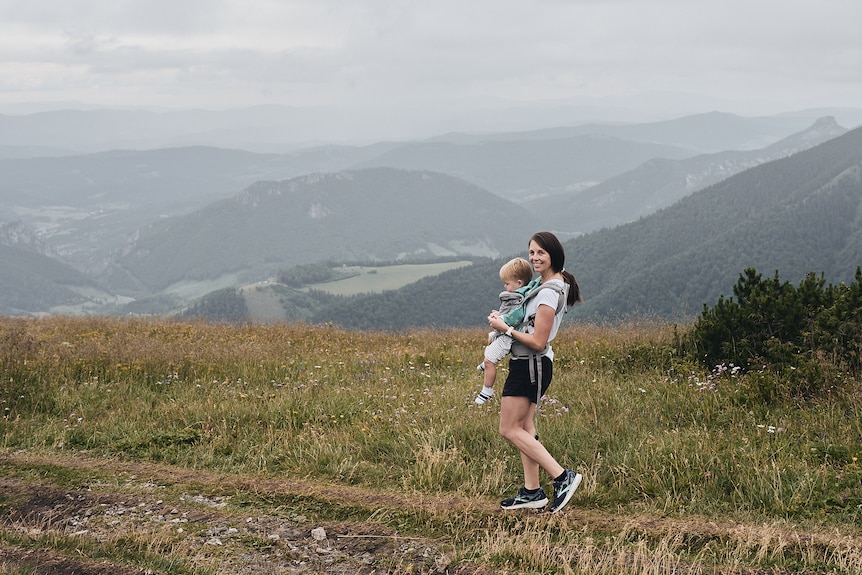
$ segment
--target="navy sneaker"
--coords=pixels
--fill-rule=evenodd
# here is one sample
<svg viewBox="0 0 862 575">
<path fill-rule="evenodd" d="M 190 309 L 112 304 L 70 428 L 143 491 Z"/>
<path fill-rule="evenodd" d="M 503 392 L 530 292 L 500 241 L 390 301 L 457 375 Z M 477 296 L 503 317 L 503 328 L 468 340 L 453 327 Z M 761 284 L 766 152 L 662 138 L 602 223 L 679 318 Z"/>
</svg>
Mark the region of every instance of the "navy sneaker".
<svg viewBox="0 0 862 575">
<path fill-rule="evenodd" d="M 544 490 L 540 487 L 534 493 L 530 493 L 525 487 L 521 487 L 515 497 L 503 500 L 501 503 L 501 509 L 520 509 L 524 508 L 537 509 L 543 508 L 548 503 L 548 499 Z"/>
<path fill-rule="evenodd" d="M 556 513 L 563 509 L 568 503 L 572 496 L 579 486 L 582 480 L 582 475 L 571 470 L 566 470 L 562 480 L 554 480 L 554 501 L 550 509 L 551 513 Z"/>
</svg>

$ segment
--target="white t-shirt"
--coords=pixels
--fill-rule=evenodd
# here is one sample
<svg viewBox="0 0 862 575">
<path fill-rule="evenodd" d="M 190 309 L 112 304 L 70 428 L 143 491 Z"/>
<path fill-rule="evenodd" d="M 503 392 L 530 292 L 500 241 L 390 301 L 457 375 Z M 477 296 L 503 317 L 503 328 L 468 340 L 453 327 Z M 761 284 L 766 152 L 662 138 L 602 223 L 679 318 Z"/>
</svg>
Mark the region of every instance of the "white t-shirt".
<svg viewBox="0 0 862 575">
<path fill-rule="evenodd" d="M 546 284 L 554 283 L 564 289 L 562 296 L 556 290 L 550 289 L 545 289 L 541 290 L 532 298 L 528 301 L 525 309 L 526 317 L 530 317 L 536 313 L 540 305 L 546 305 L 551 307 L 555 312 L 559 304 L 559 297 L 567 297 L 568 287 L 566 283 L 560 279 L 550 279 Z M 547 358 L 553 360 L 554 355 L 550 343 L 555 337 L 560 326 L 564 312 L 555 315 L 553 323 L 549 334 Z M 534 329 L 532 325 L 525 328 L 525 333 L 533 333 Z"/>
</svg>

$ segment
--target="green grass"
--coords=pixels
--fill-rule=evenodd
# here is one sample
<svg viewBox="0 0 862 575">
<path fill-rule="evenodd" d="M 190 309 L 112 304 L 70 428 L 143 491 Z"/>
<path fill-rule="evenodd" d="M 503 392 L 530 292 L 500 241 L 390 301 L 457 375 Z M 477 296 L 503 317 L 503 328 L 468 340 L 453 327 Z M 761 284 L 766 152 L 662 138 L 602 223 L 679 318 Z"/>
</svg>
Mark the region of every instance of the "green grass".
<svg viewBox="0 0 862 575">
<path fill-rule="evenodd" d="M 471 265 L 471 261 L 458 261 L 428 264 L 406 264 L 383 266 L 347 266 L 339 269 L 348 276 L 338 280 L 309 285 L 302 291 L 317 290 L 336 295 L 348 296 L 369 293 L 379 293 L 384 291 L 397 289 L 420 280 L 425 277 L 437 275 L 443 272 Z"/>
<path fill-rule="evenodd" d="M 472 401 L 482 382 L 475 368 L 483 350 L 482 330 L 431 330 L 405 334 L 360 333 L 289 324 L 242 327 L 143 320 L 53 318 L 38 320 L 0 319 L 0 452 L 112 459 L 243 477 L 285 478 L 355 488 L 366 494 L 392 491 L 424 498 L 470 497 L 491 506 L 522 484 L 517 452 L 497 435 L 497 402 L 477 407 Z M 554 385 L 542 404 L 538 424 L 542 439 L 563 465 L 578 468 L 586 478 L 572 505 L 588 516 L 566 529 L 547 518 L 469 510 L 451 516 L 437 509 L 381 510 L 374 519 L 407 532 L 453 541 L 460 558 L 518 572 L 604 572 L 649 573 L 663 570 L 649 556 L 669 562 L 850 574 L 862 565 L 859 539 L 862 534 L 862 430 L 860 382 L 850 379 L 824 397 L 759 405 L 751 400 L 750 385 L 762 386 L 769 374 L 706 373 L 674 356 L 672 326 L 633 324 L 619 327 L 569 326 L 557 336 Z M 328 520 L 366 520 L 373 506 L 366 502 L 339 501 L 326 509 L 326 498 L 301 494 L 288 497 L 232 487 L 233 504 L 276 512 L 283 507 Z M 10 461 L 0 466 L 1 475 L 76 487 L 85 480 L 73 467 L 31 468 Z M 124 542 L 142 556 L 137 562 L 151 561 L 146 542 Z M 689 525 L 720 517 L 714 530 Z M 829 539 L 828 533 L 840 533 L 851 540 Z M 650 526 L 672 520 L 665 531 Z"/>
</svg>

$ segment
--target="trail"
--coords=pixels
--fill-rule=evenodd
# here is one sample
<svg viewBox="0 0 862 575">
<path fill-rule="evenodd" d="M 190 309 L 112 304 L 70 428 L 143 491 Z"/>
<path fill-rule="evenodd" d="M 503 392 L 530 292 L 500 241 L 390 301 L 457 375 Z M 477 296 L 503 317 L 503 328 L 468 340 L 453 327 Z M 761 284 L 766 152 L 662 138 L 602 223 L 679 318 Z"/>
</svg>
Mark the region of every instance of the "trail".
<svg viewBox="0 0 862 575">
<path fill-rule="evenodd" d="M 427 517 L 429 524 L 444 525 L 455 516 L 479 529 L 508 529 L 513 518 L 574 532 L 589 524 L 590 530 L 620 537 L 635 536 L 659 541 L 670 536 L 686 537 L 693 546 L 748 538 L 753 548 L 772 549 L 780 538 L 784 547 L 827 550 L 840 546 L 862 547 L 859 536 L 842 537 L 823 532 L 809 533 L 774 525 L 765 539 L 762 525 L 747 525 L 706 519 L 624 515 L 573 506 L 557 516 L 527 512 L 501 513 L 497 501 L 464 496 L 434 496 L 328 484 L 306 480 L 230 474 L 157 464 L 64 455 L 40 456 L 24 453 L 0 455 L 0 567 L 57 575 L 131 575 L 159 573 L 274 573 L 362 574 L 403 573 L 474 575 L 506 572 L 481 557 L 457 555 L 463 545 L 444 532 L 436 538 L 398 530 L 399 516 Z M 719 573 L 733 575 L 790 575 L 798 572 L 740 566 L 732 563 L 715 566 L 677 563 L 673 573 Z M 64 477 L 65 487 L 44 478 Z M 640 558 L 623 559 L 634 568 Z"/>
</svg>

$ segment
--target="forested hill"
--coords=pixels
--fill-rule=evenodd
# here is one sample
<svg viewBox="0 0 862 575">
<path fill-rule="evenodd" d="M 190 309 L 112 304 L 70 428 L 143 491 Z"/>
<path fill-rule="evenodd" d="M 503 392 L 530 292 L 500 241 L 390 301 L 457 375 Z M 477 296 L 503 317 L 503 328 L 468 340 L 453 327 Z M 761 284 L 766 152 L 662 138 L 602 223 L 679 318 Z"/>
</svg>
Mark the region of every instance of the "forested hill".
<svg viewBox="0 0 862 575">
<path fill-rule="evenodd" d="M 141 284 L 155 292 L 180 281 L 215 280 L 226 275 L 259 279 L 299 264 L 331 260 L 372 262 L 410 258 L 427 260 L 442 256 L 466 256 L 495 257 L 518 248 L 519 238 L 535 225 L 530 217 L 510 203 L 458 178 L 436 173 L 377 168 L 326 174 L 315 174 L 278 182 L 258 182 L 233 198 L 215 203 L 188 215 L 158 222 L 145 229 L 116 261 L 104 281 L 116 288 L 132 288 Z"/>
<path fill-rule="evenodd" d="M 57 306 L 78 304 L 86 300 L 81 295 L 81 290 L 94 292 L 98 289 L 80 272 L 67 265 L 28 246 L 14 245 L 7 245 L 0 241 L 0 281 L 0 314 L 16 315 L 37 305 L 46 311 Z"/>
<path fill-rule="evenodd" d="M 613 320 L 641 316 L 687 319 L 699 313 L 704 304 L 713 305 L 720 294 L 732 297 L 732 288 L 744 268 L 753 267 L 768 276 L 778 271 L 782 279 L 797 283 L 809 272 L 822 273 L 830 284 L 853 280 L 856 266 L 862 264 L 862 127 L 804 152 L 750 169 L 693 195 L 653 215 L 626 225 L 589 234 L 566 242 L 567 266 L 577 276 L 587 302 L 569 312 L 570 319 Z M 481 326 L 500 289 L 496 274 L 502 260 L 451 272 L 382 296 L 363 296 L 323 310 L 315 320 L 326 320 L 350 327 Z M 439 303 L 442 293 L 447 294 L 444 306 Z M 523 241 L 526 251 L 527 233 Z"/>
<path fill-rule="evenodd" d="M 572 267 L 579 275 L 589 301 L 576 313 L 580 316 L 609 318 L 618 315 L 654 313 L 668 318 L 699 313 L 704 303 L 713 304 L 721 293 L 729 297 L 741 271 L 751 266 L 768 275 L 779 272 L 782 279 L 798 283 L 808 272 L 823 273 L 830 284 L 853 280 L 856 266 L 862 264 L 862 127 L 804 152 L 750 169 L 690 196 L 652 216 L 621 227 L 584 236 L 566 244 Z"/>
</svg>

